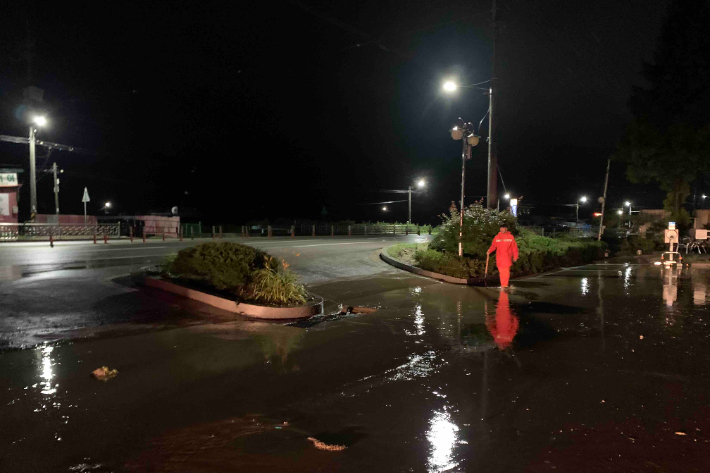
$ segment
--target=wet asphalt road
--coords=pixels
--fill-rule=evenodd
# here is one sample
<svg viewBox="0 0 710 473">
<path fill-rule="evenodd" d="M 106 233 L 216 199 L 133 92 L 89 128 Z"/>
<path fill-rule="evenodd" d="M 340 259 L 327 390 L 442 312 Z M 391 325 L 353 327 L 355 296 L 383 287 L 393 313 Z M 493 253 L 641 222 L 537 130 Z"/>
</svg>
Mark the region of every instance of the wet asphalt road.
<svg viewBox="0 0 710 473">
<path fill-rule="evenodd" d="M 85 242 L 59 242 L 51 249 L 47 242 L 0 244 L 0 349 L 27 346 L 48 341 L 93 335 L 97 332 L 142 330 L 148 325 L 158 328 L 173 325 L 200 323 L 203 319 L 222 320 L 228 315 L 217 309 L 156 291 L 140 290 L 128 275 L 144 267 L 158 264 L 168 255 L 195 244 L 209 240 L 150 242 L 145 243 L 113 240 L 108 244 Z M 369 277 L 382 273 L 392 273 L 397 271 L 378 259 L 379 249 L 392 243 L 422 241 L 426 236 L 387 236 L 345 237 L 254 238 L 229 240 L 257 246 L 284 260 L 298 275 L 301 282 L 309 285 L 341 278 Z"/>
<path fill-rule="evenodd" d="M 122 335 L 55 344 L 0 354 L 0 471 L 112 471 L 151 472 L 273 471 L 406 472 L 481 471 L 492 472 L 541 471 L 707 472 L 710 426 L 707 286 L 710 282 L 710 269 L 695 266 L 678 269 L 650 265 L 604 264 L 568 269 L 530 279 L 514 280 L 510 290 L 453 286 L 387 269 L 368 276 L 311 284 L 311 288 L 329 300 L 380 308 L 375 313 L 323 317 L 300 324 L 284 325 L 234 319 L 228 322 L 192 324 L 161 330 L 127 332 Z M 91 378 L 88 373 L 102 365 L 119 370 L 117 377 L 104 383 Z M 320 451 L 308 438 L 348 448 L 341 451 Z M 173 299 L 181 315 L 196 311 Z"/>
</svg>

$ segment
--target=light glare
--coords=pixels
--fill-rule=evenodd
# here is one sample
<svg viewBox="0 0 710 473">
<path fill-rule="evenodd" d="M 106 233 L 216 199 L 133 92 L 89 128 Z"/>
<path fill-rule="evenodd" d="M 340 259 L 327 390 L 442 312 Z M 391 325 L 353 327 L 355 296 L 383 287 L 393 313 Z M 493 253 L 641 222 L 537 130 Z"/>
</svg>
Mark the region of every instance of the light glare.
<svg viewBox="0 0 710 473">
<path fill-rule="evenodd" d="M 424 187 L 426 184 L 426 183 L 424 179 L 420 179 L 417 184 L 420 188 Z"/>
<path fill-rule="evenodd" d="M 42 126 L 46 125 L 47 121 L 46 117 L 42 116 L 35 116 L 33 119 L 33 121 L 36 125 L 41 126 Z"/>
<path fill-rule="evenodd" d="M 443 84 L 443 89 L 447 92 L 452 92 L 456 90 L 457 89 L 457 85 L 453 82 L 452 81 L 448 81 Z"/>
</svg>

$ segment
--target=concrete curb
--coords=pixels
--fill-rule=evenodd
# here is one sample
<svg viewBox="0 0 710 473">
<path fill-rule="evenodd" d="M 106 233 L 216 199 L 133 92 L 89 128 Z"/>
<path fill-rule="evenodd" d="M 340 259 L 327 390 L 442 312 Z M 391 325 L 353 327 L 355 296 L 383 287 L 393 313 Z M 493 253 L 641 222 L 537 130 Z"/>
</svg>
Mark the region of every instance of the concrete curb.
<svg viewBox="0 0 710 473">
<path fill-rule="evenodd" d="M 170 292 L 191 299 L 231 312 L 255 318 L 278 320 L 306 318 L 323 313 L 323 300 L 303 306 L 295 307 L 272 307 L 241 303 L 202 292 L 172 283 L 164 280 L 151 277 L 144 277 L 144 284 L 148 286 Z"/>
<path fill-rule="evenodd" d="M 437 273 L 421 269 L 407 264 L 397 260 L 387 255 L 386 256 L 387 246 L 380 254 L 380 258 L 387 263 L 400 269 L 434 279 L 455 284 L 467 285 L 473 282 L 471 279 L 458 278 Z"/>
</svg>

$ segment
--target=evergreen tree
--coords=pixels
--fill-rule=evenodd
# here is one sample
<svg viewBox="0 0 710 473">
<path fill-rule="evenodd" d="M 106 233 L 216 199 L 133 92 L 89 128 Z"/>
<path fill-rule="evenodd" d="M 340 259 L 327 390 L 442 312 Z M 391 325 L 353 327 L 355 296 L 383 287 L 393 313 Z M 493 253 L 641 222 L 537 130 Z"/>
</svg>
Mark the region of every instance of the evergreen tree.
<svg viewBox="0 0 710 473">
<path fill-rule="evenodd" d="M 615 156 L 627 162 L 627 176 L 633 182 L 657 182 L 668 194 L 663 206 L 675 220 L 687 226 L 690 217 L 682 206 L 690 192 L 690 183 L 701 175 L 710 171 L 710 0 L 672 0 L 651 63 L 645 63 L 642 73 L 650 88 L 634 88 L 629 105 L 634 118 L 627 128 Z"/>
</svg>

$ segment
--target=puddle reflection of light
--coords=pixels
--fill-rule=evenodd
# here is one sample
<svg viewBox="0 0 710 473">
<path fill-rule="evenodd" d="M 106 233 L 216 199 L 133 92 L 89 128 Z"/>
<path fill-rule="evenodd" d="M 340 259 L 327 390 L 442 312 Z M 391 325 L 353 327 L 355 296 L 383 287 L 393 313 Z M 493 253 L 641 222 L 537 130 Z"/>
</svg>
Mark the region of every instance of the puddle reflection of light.
<svg viewBox="0 0 710 473">
<path fill-rule="evenodd" d="M 457 442 L 457 433 L 459 429 L 451 420 L 450 414 L 444 411 L 434 411 L 426 436 L 431 445 L 431 449 L 428 461 L 428 470 L 430 473 L 446 471 L 459 465 L 453 459 L 453 450 Z"/>
<path fill-rule="evenodd" d="M 584 277 L 586 278 L 582 278 L 581 283 L 581 291 L 582 295 L 587 295 L 589 291 L 589 282 L 588 278 Z"/>
<path fill-rule="evenodd" d="M 630 285 L 630 279 L 632 267 L 627 267 L 624 271 L 624 289 L 628 289 Z"/>
<path fill-rule="evenodd" d="M 415 308 L 414 319 L 415 330 L 413 331 L 405 330 L 405 333 L 410 336 L 414 336 L 415 335 L 419 336 L 423 335 L 426 331 L 424 328 L 424 323 L 425 319 L 422 310 L 421 305 L 417 304 Z"/>
<path fill-rule="evenodd" d="M 420 294 L 422 289 L 421 287 L 415 287 L 411 290 L 413 294 Z"/>
<path fill-rule="evenodd" d="M 57 390 L 57 385 L 52 385 L 52 380 L 54 376 L 52 368 L 53 362 L 52 364 L 51 354 L 54 347 L 46 346 L 41 349 L 41 370 L 40 376 L 44 381 L 41 382 L 42 389 L 41 393 L 46 395 L 55 394 Z"/>
</svg>

